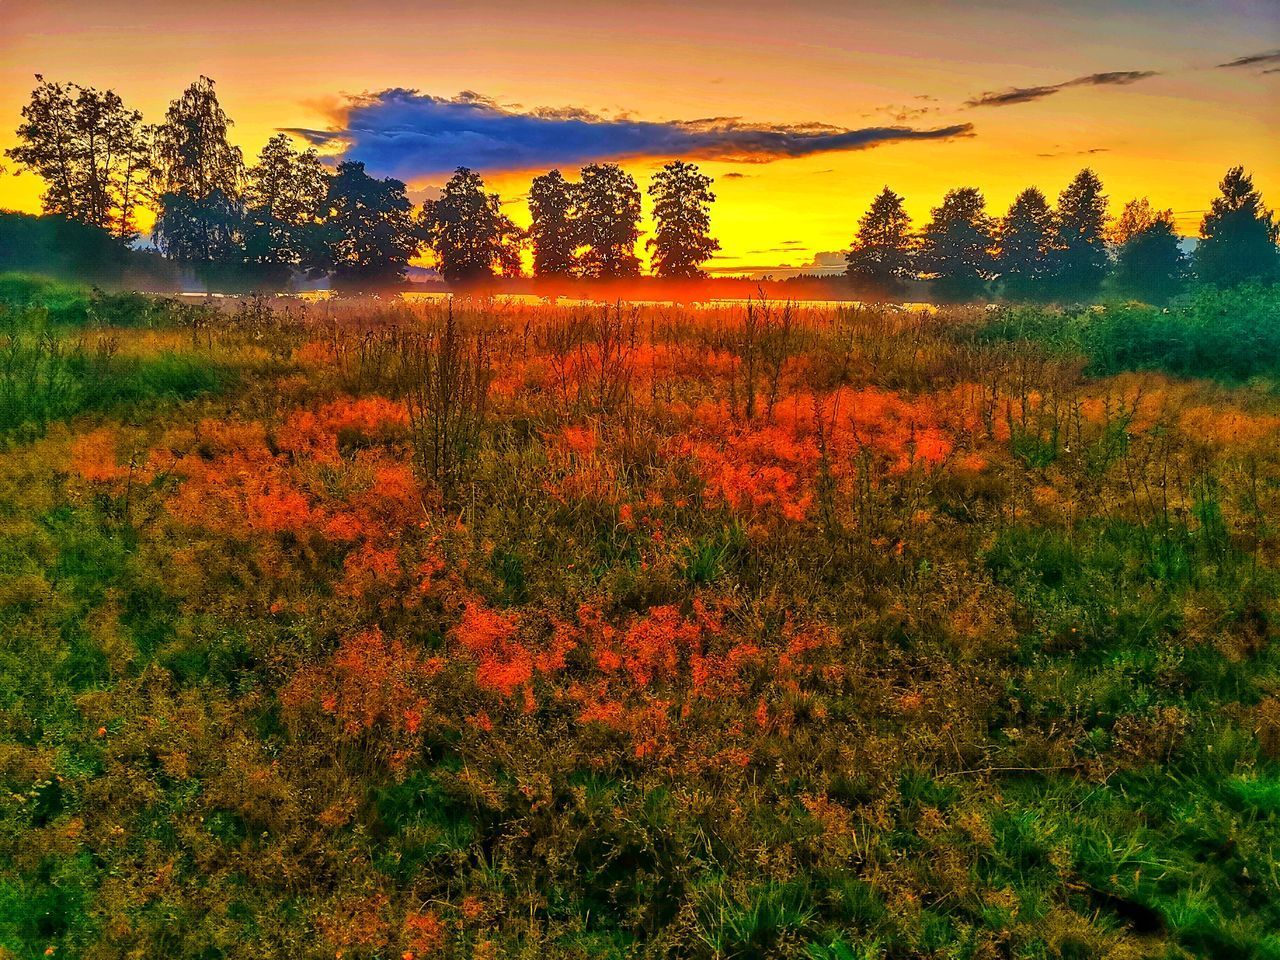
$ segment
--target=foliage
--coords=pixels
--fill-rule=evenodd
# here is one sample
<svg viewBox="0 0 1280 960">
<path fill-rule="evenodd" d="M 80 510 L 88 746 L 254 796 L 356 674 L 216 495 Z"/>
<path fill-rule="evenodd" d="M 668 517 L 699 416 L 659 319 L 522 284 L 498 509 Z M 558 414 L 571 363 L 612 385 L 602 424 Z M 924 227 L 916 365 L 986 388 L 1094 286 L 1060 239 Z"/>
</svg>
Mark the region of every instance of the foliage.
<svg viewBox="0 0 1280 960">
<path fill-rule="evenodd" d="M 483 180 L 468 168 L 459 168 L 442 189 L 441 197 L 425 202 L 422 212 L 421 223 L 426 246 L 434 252 L 441 277 L 449 281 L 471 281 L 492 278 L 496 272 L 510 274 L 519 272 L 518 240 L 521 233 L 502 211 L 498 195 L 485 193 Z"/>
<path fill-rule="evenodd" d="M 1109 260 L 1106 244 L 1107 202 L 1101 181 L 1093 170 L 1086 168 L 1080 172 L 1060 194 L 1057 207 L 1054 266 L 1054 276 L 1060 295 L 1069 298 L 1088 300 L 1096 294 L 1107 272 Z"/>
<path fill-rule="evenodd" d="M 1275 361 L 1276 297 L 1267 287 L 1204 292 L 1173 308 L 963 310 L 809 309 L 766 302 L 695 309 L 340 300 L 313 307 L 277 298 L 192 308 L 139 297 L 100 303 L 76 288 L 16 279 L 0 283 L 13 353 L 54 372 L 0 382 L 11 429 L 0 454 L 0 947 L 12 956 L 321 957 L 890 957 L 1271 956 L 1280 946 L 1275 822 L 1280 813 L 1280 450 L 1277 394 L 1236 380 L 1243 353 L 1214 355 L 1215 337 L 1253 331 L 1254 375 Z"/>
<path fill-rule="evenodd" d="M 418 250 L 419 237 L 404 183 L 394 179 L 376 179 L 367 174 L 363 163 L 346 161 L 339 164 L 329 180 L 326 202 L 327 215 L 324 228 L 327 241 L 328 261 L 332 268 L 334 282 L 341 289 L 363 290 L 403 281 L 408 261 Z"/>
<path fill-rule="evenodd" d="M 1246 286 L 1227 290 L 1199 289 L 1185 302 L 1163 309 L 1139 303 L 1112 304 L 1102 308 L 1069 310 L 1018 309 L 1003 312 L 987 325 L 983 335 L 996 339 L 1026 339 L 1060 351 L 1087 357 L 1090 372 L 1106 375 L 1126 370 L 1162 370 L 1183 376 L 1216 378 L 1230 382 L 1242 382 L 1259 377 L 1274 379 L 1280 372 L 1277 350 L 1280 346 L 1280 295 L 1274 287 Z"/>
<path fill-rule="evenodd" d="M 701 267 L 720 247 L 719 242 L 710 236 L 710 206 L 716 198 L 710 189 L 715 180 L 701 173 L 696 165 L 676 160 L 667 164 L 654 175 L 648 191 L 654 202 L 655 235 L 645 244 L 653 251 L 653 265 L 656 276 L 683 279 L 691 279 L 705 276 Z"/>
<path fill-rule="evenodd" d="M 52 215 L 38 216 L 0 211 L 0 262 L 6 271 L 25 272 L 78 282 L 98 283 L 115 287 L 127 285 L 158 291 L 173 289 L 178 271 L 156 253 L 126 249 L 105 230 L 60 216 Z"/>
<path fill-rule="evenodd" d="M 857 235 L 847 256 L 847 276 L 861 288 L 884 295 L 900 292 L 904 281 L 912 275 L 914 244 L 910 229 L 910 220 L 903 205 L 903 198 L 886 187 L 874 199 L 869 209 L 859 222 Z"/>
<path fill-rule="evenodd" d="M 1113 233 L 1112 241 L 1116 247 L 1114 271 L 1110 282 L 1117 292 L 1152 304 L 1163 305 L 1181 292 L 1186 280 L 1187 266 L 1173 222 L 1172 211 L 1152 211 L 1149 202 L 1145 198 L 1127 203 Z"/>
<path fill-rule="evenodd" d="M 556 169 L 548 173 L 534 177 L 529 191 L 529 208 L 531 219 L 529 234 L 533 249 L 533 274 L 538 277 L 558 276 L 565 277 L 574 275 L 578 268 L 577 260 L 580 226 L 575 219 L 577 185 L 569 181 Z"/>
<path fill-rule="evenodd" d="M 934 277 L 940 296 L 950 300 L 970 300 L 979 295 L 992 275 L 993 222 L 985 210 L 985 201 L 981 193 L 973 188 L 961 188 L 947 192 L 941 205 L 933 209 L 932 218 L 922 232 L 919 259 L 922 272 Z"/>
<path fill-rule="evenodd" d="M 1046 288 L 1052 277 L 1056 223 L 1054 214 L 1042 192 L 1032 186 L 1019 193 L 998 226 L 997 235 L 996 268 L 1000 275 L 1004 294 L 1015 299 L 1042 297 L 1048 292 Z"/>
<path fill-rule="evenodd" d="M 115 91 L 49 82 L 37 74 L 37 86 L 22 112 L 23 122 L 16 131 L 20 144 L 6 151 L 9 157 L 44 180 L 47 188 L 42 199 L 43 211 L 106 230 L 119 244 L 126 245 L 137 237 L 136 212 L 141 205 L 152 168 L 149 129 L 143 127 L 141 113 L 127 108 Z"/>
<path fill-rule="evenodd" d="M 583 276 L 598 279 L 615 279 L 638 276 L 640 262 L 633 249 L 638 239 L 641 208 L 640 192 L 633 178 L 616 164 L 589 164 L 582 169 L 580 183 L 576 191 L 578 203 L 575 219 L 580 225 L 579 242 L 585 248 L 578 258 Z"/>
<path fill-rule="evenodd" d="M 1280 254 L 1276 247 L 1280 229 L 1272 213 L 1263 204 L 1261 196 L 1242 167 L 1234 167 L 1228 171 L 1220 185 L 1220 195 L 1214 198 L 1200 228 L 1200 241 L 1196 249 L 1196 269 L 1201 279 L 1207 283 L 1228 286 L 1250 281 L 1267 281 L 1275 278 L 1280 265 Z"/>
<path fill-rule="evenodd" d="M 157 169 L 155 189 L 159 199 L 155 237 L 161 251 L 179 261 L 228 262 L 238 258 L 242 212 L 243 161 L 240 148 L 231 144 L 228 138 L 232 123 L 221 108 L 211 79 L 202 76 L 169 105 L 165 121 L 156 129 L 155 142 Z"/>
<path fill-rule="evenodd" d="M 270 139 L 261 152 L 257 164 L 247 171 L 245 192 L 246 218 L 244 246 L 246 261 L 253 263 L 268 263 L 311 269 L 325 263 L 321 245 L 323 219 L 327 213 L 329 177 L 313 147 L 301 152 L 293 149 L 286 134 L 277 134 Z"/>
</svg>

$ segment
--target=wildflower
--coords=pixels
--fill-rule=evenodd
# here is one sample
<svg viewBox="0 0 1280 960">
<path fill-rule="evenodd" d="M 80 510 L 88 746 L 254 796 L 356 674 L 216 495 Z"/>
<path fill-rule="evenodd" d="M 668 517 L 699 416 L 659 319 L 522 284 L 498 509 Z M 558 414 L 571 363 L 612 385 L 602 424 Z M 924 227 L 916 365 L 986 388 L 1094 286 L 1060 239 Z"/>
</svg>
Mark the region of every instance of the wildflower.
<svg viewBox="0 0 1280 960">
<path fill-rule="evenodd" d="M 92 432 L 76 439 L 72 447 L 71 468 L 85 480 L 92 483 L 111 483 L 128 477 L 131 472 L 130 466 L 119 466 L 116 461 L 116 449 L 117 439 L 114 430 L 104 428 Z"/>
</svg>

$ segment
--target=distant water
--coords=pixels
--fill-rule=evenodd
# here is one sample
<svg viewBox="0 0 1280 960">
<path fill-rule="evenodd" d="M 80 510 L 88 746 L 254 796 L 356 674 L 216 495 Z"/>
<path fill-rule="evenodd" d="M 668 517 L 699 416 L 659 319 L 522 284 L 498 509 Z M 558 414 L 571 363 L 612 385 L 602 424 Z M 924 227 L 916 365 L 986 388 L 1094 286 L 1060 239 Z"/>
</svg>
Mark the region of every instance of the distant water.
<svg viewBox="0 0 1280 960">
<path fill-rule="evenodd" d="M 583 307 L 598 306 L 616 302 L 614 298 L 600 299 L 561 297 L 545 297 L 532 294 L 505 293 L 480 296 L 444 292 L 404 291 L 383 299 L 398 299 L 408 303 L 446 302 L 450 299 L 490 301 L 500 304 L 529 306 L 550 305 L 565 307 Z M 924 302 L 897 302 L 891 303 L 836 299 L 793 299 L 774 297 L 765 300 L 774 306 L 790 302 L 798 309 L 821 309 L 879 307 L 912 312 L 922 312 L 935 309 L 937 305 Z M 751 303 L 760 304 L 759 298 L 712 298 L 696 301 L 622 298 L 622 302 L 638 306 L 680 306 L 692 309 L 710 309 L 730 307 L 744 307 Z M 316 302 L 331 299 L 334 294 L 326 289 L 276 295 L 283 298 L 291 297 L 310 302 Z M 244 295 L 234 294 L 183 292 L 179 296 L 193 298 L 239 299 Z"/>
</svg>

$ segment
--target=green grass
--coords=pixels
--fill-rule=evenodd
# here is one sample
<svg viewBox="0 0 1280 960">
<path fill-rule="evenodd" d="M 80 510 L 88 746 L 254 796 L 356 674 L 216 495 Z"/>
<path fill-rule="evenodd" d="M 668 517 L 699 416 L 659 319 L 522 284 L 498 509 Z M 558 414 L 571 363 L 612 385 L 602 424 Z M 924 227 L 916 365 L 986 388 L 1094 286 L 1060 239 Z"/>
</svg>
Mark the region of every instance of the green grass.
<svg viewBox="0 0 1280 960">
<path fill-rule="evenodd" d="M 1237 384 L 1261 377 L 1273 381 L 1280 376 L 1280 288 L 1273 286 L 1250 286 L 1227 290 L 1200 288 L 1164 309 L 1136 303 L 1119 303 L 1067 310 L 1030 306 L 1004 308 L 981 328 L 979 337 L 989 342 L 1028 340 L 1053 350 L 1085 357 L 1089 373 L 1101 376 L 1128 370 L 1158 370 L 1181 376 L 1210 377 Z"/>
</svg>

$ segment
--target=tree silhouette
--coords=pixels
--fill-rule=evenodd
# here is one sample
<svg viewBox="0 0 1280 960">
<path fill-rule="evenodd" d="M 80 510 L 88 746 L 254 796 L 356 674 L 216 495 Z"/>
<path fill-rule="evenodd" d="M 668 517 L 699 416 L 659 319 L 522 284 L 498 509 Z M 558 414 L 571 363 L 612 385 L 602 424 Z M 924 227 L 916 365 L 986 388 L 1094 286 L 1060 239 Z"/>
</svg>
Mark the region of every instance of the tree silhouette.
<svg viewBox="0 0 1280 960">
<path fill-rule="evenodd" d="M 905 283 L 913 274 L 913 240 L 910 227 L 910 219 L 905 210 L 902 197 L 886 186 L 875 198 L 867 212 L 860 220 L 856 237 L 846 257 L 848 277 L 868 292 L 893 295 L 901 293 Z"/>
<path fill-rule="evenodd" d="M 1112 230 L 1111 241 L 1116 250 L 1115 265 L 1111 281 L 1117 293 L 1159 305 L 1167 302 L 1181 290 L 1185 282 L 1186 260 L 1180 248 L 1171 210 L 1154 211 L 1146 197 L 1128 202 Z"/>
<path fill-rule="evenodd" d="M 1272 280 L 1280 269 L 1276 244 L 1280 227 L 1271 211 L 1265 207 L 1261 196 L 1241 166 L 1230 168 L 1220 184 L 1220 195 L 1213 200 L 1200 228 L 1200 240 L 1195 253 L 1196 272 L 1202 281 L 1221 286 L 1233 286 L 1249 280 Z"/>
<path fill-rule="evenodd" d="M 238 258 L 242 214 L 241 193 L 244 171 L 241 150 L 227 139 L 232 124 L 218 102 L 212 79 L 202 76 L 169 105 L 165 121 L 156 132 L 156 150 L 158 165 L 159 216 L 156 227 L 157 242 L 163 252 L 181 261 L 227 262 Z"/>
<path fill-rule="evenodd" d="M 348 288 L 367 289 L 404 280 L 408 260 L 417 252 L 419 239 L 405 185 L 396 179 L 377 179 L 367 175 L 363 162 L 348 161 L 339 164 L 330 180 L 326 201 L 327 219 L 325 226 L 329 262 L 333 268 L 335 285 Z"/>
<path fill-rule="evenodd" d="M 1054 267 L 1056 286 L 1063 295 L 1087 299 L 1096 295 L 1107 273 L 1109 262 L 1106 238 L 1107 202 L 1101 181 L 1091 169 L 1084 168 L 1060 194 L 1057 207 Z"/>
<path fill-rule="evenodd" d="M 41 202 L 44 211 L 103 228 L 125 245 L 136 237 L 135 214 L 151 171 L 150 131 L 142 125 L 140 112 L 126 108 L 118 94 L 77 85 L 52 83 L 37 75 L 37 85 L 22 112 L 23 122 L 15 132 L 21 144 L 6 151 L 9 157 L 41 178 L 47 186 Z"/>
<path fill-rule="evenodd" d="M 295 151 L 287 134 L 277 134 L 271 138 L 261 151 L 257 164 L 249 169 L 246 176 L 245 258 L 249 262 L 308 268 L 317 266 L 323 258 L 319 245 L 322 238 L 320 229 L 329 188 L 329 177 L 313 147 L 303 152 Z"/>
<path fill-rule="evenodd" d="M 975 188 L 960 188 L 948 192 L 944 197 L 942 204 L 931 211 L 932 219 L 922 233 L 920 262 L 924 272 L 934 277 L 939 294 L 946 299 L 970 299 L 982 293 L 986 282 L 990 278 L 993 264 L 991 253 L 993 222 L 986 212 L 984 196 Z"/>
<path fill-rule="evenodd" d="M 648 189 L 649 195 L 654 198 L 655 235 L 645 245 L 653 251 L 653 269 L 659 277 L 689 279 L 706 276 L 701 267 L 721 246 L 710 234 L 710 205 L 716 200 L 711 188 L 714 179 L 701 173 L 696 165 L 677 160 L 668 163 L 655 175 Z"/>
<path fill-rule="evenodd" d="M 1054 233 L 1054 215 L 1044 195 L 1038 188 L 1030 187 L 1019 193 L 998 226 L 997 237 L 996 268 L 1002 279 L 1003 292 L 1010 297 L 1027 298 L 1043 293 L 1052 268 Z"/>
<path fill-rule="evenodd" d="M 579 258 L 583 276 L 608 279 L 631 277 L 639 275 L 639 260 L 634 250 L 639 234 L 639 222 L 641 211 L 641 196 L 635 180 L 617 165 L 609 163 L 588 165 L 582 169 L 576 218 L 581 225 L 580 242 L 586 249 Z"/>
<path fill-rule="evenodd" d="M 472 281 L 492 277 L 495 273 L 518 274 L 520 265 L 517 244 L 520 232 L 502 210 L 497 194 L 485 194 L 482 177 L 466 167 L 459 167 L 444 187 L 440 198 L 425 202 L 420 223 L 426 245 L 435 253 L 439 273 L 447 281 Z"/>
<path fill-rule="evenodd" d="M 532 220 L 529 232 L 533 249 L 533 271 L 536 276 L 573 276 L 578 268 L 579 226 L 575 218 L 578 187 L 563 176 L 558 169 L 533 179 L 529 195 L 529 206 Z"/>
</svg>

